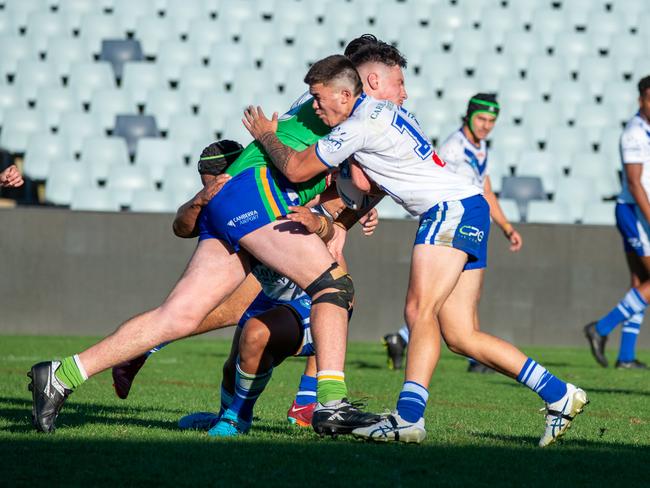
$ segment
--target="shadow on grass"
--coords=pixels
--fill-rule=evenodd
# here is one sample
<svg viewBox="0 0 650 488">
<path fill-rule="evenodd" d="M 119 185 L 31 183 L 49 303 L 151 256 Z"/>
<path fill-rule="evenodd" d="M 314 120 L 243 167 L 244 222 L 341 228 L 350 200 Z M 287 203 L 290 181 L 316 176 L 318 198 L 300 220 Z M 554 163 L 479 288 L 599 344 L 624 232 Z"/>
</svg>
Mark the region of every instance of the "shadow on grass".
<svg viewBox="0 0 650 488">
<path fill-rule="evenodd" d="M 75 403 L 68 400 L 57 421 L 57 426 L 66 427 L 73 427 L 96 423 L 147 427 L 178 431 L 176 422 L 148 419 L 135 418 L 135 414 L 169 413 L 178 418 L 188 412 L 171 409 L 165 409 L 158 406 L 145 407 L 124 405 L 124 406 L 93 403 Z M 31 413 L 32 403 L 29 399 L 0 397 L 0 418 L 8 422 L 9 426 L 1 427 L 0 431 L 15 433 L 28 433 L 34 430 L 31 423 Z"/>
<path fill-rule="evenodd" d="M 50 485 L 54 479 L 69 486 L 179 485 L 250 486 L 304 486 L 308 484 L 335 486 L 353 485 L 370 486 L 541 486 L 638 485 L 650 459 L 649 451 L 619 445 L 596 442 L 572 442 L 542 450 L 534 447 L 536 438 L 494 436 L 494 440 L 511 442 L 516 445 L 502 447 L 429 444 L 420 445 L 376 445 L 353 441 L 312 438 L 275 441 L 266 441 L 250 438 L 221 441 L 200 436 L 184 439 L 146 441 L 129 438 L 121 440 L 74 439 L 33 434 L 33 437 L 0 442 L 0 453 L 5 465 L 2 478 L 10 486 Z M 622 462 L 627 469 L 620 470 Z"/>
<path fill-rule="evenodd" d="M 650 396 L 650 391 L 634 390 L 630 389 L 616 388 L 604 388 L 592 387 L 588 385 L 582 386 L 581 386 L 585 391 L 595 393 L 616 394 L 639 396 Z"/>
</svg>

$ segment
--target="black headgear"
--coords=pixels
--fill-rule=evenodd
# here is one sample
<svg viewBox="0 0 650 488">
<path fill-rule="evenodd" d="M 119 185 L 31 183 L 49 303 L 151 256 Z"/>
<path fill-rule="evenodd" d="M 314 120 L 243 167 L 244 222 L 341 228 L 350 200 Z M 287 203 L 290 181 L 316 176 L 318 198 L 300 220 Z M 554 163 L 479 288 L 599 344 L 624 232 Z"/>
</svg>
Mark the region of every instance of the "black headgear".
<svg viewBox="0 0 650 488">
<path fill-rule="evenodd" d="M 211 144 L 203 149 L 198 162 L 198 170 L 200 174 L 204 174 L 217 176 L 223 173 L 239 156 L 243 152 L 243 147 L 237 142 L 229 140 L 220 140 Z"/>
<path fill-rule="evenodd" d="M 490 93 L 478 93 L 472 97 L 468 103 L 467 110 L 464 121 L 469 127 L 473 134 L 472 117 L 478 113 L 487 113 L 498 117 L 500 107 L 496 99 L 496 94 Z"/>
</svg>

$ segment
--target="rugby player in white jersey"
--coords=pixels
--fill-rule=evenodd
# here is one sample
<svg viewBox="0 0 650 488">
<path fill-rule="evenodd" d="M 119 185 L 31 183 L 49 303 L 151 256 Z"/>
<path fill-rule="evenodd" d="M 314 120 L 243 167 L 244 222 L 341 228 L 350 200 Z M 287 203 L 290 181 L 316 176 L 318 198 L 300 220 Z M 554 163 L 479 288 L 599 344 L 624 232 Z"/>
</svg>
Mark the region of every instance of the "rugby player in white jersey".
<svg viewBox="0 0 650 488">
<path fill-rule="evenodd" d="M 381 441 L 421 442 L 426 434 L 423 415 L 428 397 L 428 386 L 439 357 L 441 332 L 451 351 L 471 357 L 523 383 L 540 395 L 546 404 L 546 429 L 538 444 L 545 447 L 562 435 L 587 402 L 587 396 L 583 390 L 561 381 L 509 343 L 478 330 L 475 319 L 480 287 L 481 269 L 485 267 L 487 241 L 489 230 L 489 206 L 477 188 L 445 167 L 446 163 L 434 152 L 415 119 L 408 111 L 387 101 L 374 99 L 362 93 L 362 84 L 351 62 L 343 56 L 330 56 L 313 64 L 305 78 L 313 95 L 316 112 L 327 125 L 334 127 L 329 135 L 303 151 L 296 151 L 285 145 L 276 137 L 277 113 L 267 120 L 261 108 L 247 107 L 243 122 L 254 138 L 262 144 L 276 166 L 293 182 L 305 181 L 322 171 L 322 167 L 336 167 L 351 158 L 360 189 L 374 185 L 390 196 L 420 221 L 413 251 L 405 315 L 411 334 L 405 382 L 394 413 L 384 416 L 373 425 L 353 430 L 355 436 Z M 313 423 L 336 414 L 319 404 L 314 411 Z"/>
<path fill-rule="evenodd" d="M 617 227 L 623 239 L 623 245 L 631 280 L 631 288 L 612 310 L 598 321 L 588 324 L 584 330 L 593 355 L 597 362 L 604 367 L 608 366 L 605 348 L 607 337 L 618 325 L 622 324 L 621 339 L 616 368 L 633 369 L 648 369 L 647 365 L 636 358 L 636 344 L 639 332 L 650 297 L 650 101 L 650 75 L 640 80 L 638 84 L 639 98 L 639 110 L 627 123 L 620 139 L 620 154 L 623 167 L 623 188 L 618 198 L 615 212 Z"/>
<path fill-rule="evenodd" d="M 501 229 L 509 244 L 511 251 L 516 252 L 520 250 L 523 242 L 521 236 L 508 221 L 499 204 L 498 199 L 492 189 L 488 164 L 488 149 L 486 141 L 496 122 L 500 108 L 495 95 L 486 93 L 478 93 L 469 99 L 462 126 L 447 137 L 440 147 L 438 153 L 449 169 L 462 176 L 481 190 L 490 207 L 490 215 L 495 224 Z M 385 335 L 383 339 L 391 369 L 400 369 L 409 338 L 408 326 L 403 326 L 398 332 Z M 486 373 L 495 371 L 472 359 L 469 360 L 468 372 L 479 373 Z"/>
</svg>

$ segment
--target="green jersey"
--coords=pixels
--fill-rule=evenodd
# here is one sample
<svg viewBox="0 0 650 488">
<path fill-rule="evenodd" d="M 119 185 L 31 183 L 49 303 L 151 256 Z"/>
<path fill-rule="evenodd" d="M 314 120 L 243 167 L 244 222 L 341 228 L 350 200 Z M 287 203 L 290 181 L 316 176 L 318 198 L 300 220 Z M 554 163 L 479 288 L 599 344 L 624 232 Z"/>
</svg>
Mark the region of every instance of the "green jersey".
<svg viewBox="0 0 650 488">
<path fill-rule="evenodd" d="M 301 151 L 316 143 L 319 139 L 328 134 L 331 129 L 318 118 L 312 106 L 312 99 L 309 100 L 295 107 L 280 118 L 278 124 L 277 135 L 280 141 L 296 151 Z M 284 178 L 274 165 L 269 157 L 259 142 L 255 141 L 246 147 L 240 156 L 226 170 L 227 174 L 234 176 L 247 169 L 265 166 L 269 168 L 274 178 Z M 293 184 L 295 190 L 299 197 L 302 206 L 324 191 L 326 187 L 326 175 L 325 171 L 306 182 Z"/>
</svg>

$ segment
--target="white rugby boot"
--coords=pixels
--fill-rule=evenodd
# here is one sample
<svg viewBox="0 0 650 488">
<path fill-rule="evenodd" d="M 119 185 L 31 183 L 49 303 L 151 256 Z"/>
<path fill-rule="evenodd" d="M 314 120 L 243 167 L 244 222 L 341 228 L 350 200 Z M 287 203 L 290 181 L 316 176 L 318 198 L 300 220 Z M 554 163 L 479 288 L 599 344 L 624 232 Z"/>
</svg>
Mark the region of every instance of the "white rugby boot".
<svg viewBox="0 0 650 488">
<path fill-rule="evenodd" d="M 358 428 L 352 431 L 353 436 L 363 439 L 379 442 L 389 442 L 420 443 L 426 438 L 426 431 L 424 425 L 424 418 L 422 417 L 415 423 L 409 422 L 401 418 L 397 412 L 392 412 L 370 426 Z"/>
<path fill-rule="evenodd" d="M 571 384 L 567 383 L 567 393 L 559 400 L 550 404 L 546 404 L 545 410 L 546 412 L 546 422 L 545 431 L 539 442 L 539 447 L 545 447 L 553 443 L 569 429 L 576 416 L 582 412 L 584 408 L 589 402 L 585 391 Z"/>
</svg>

